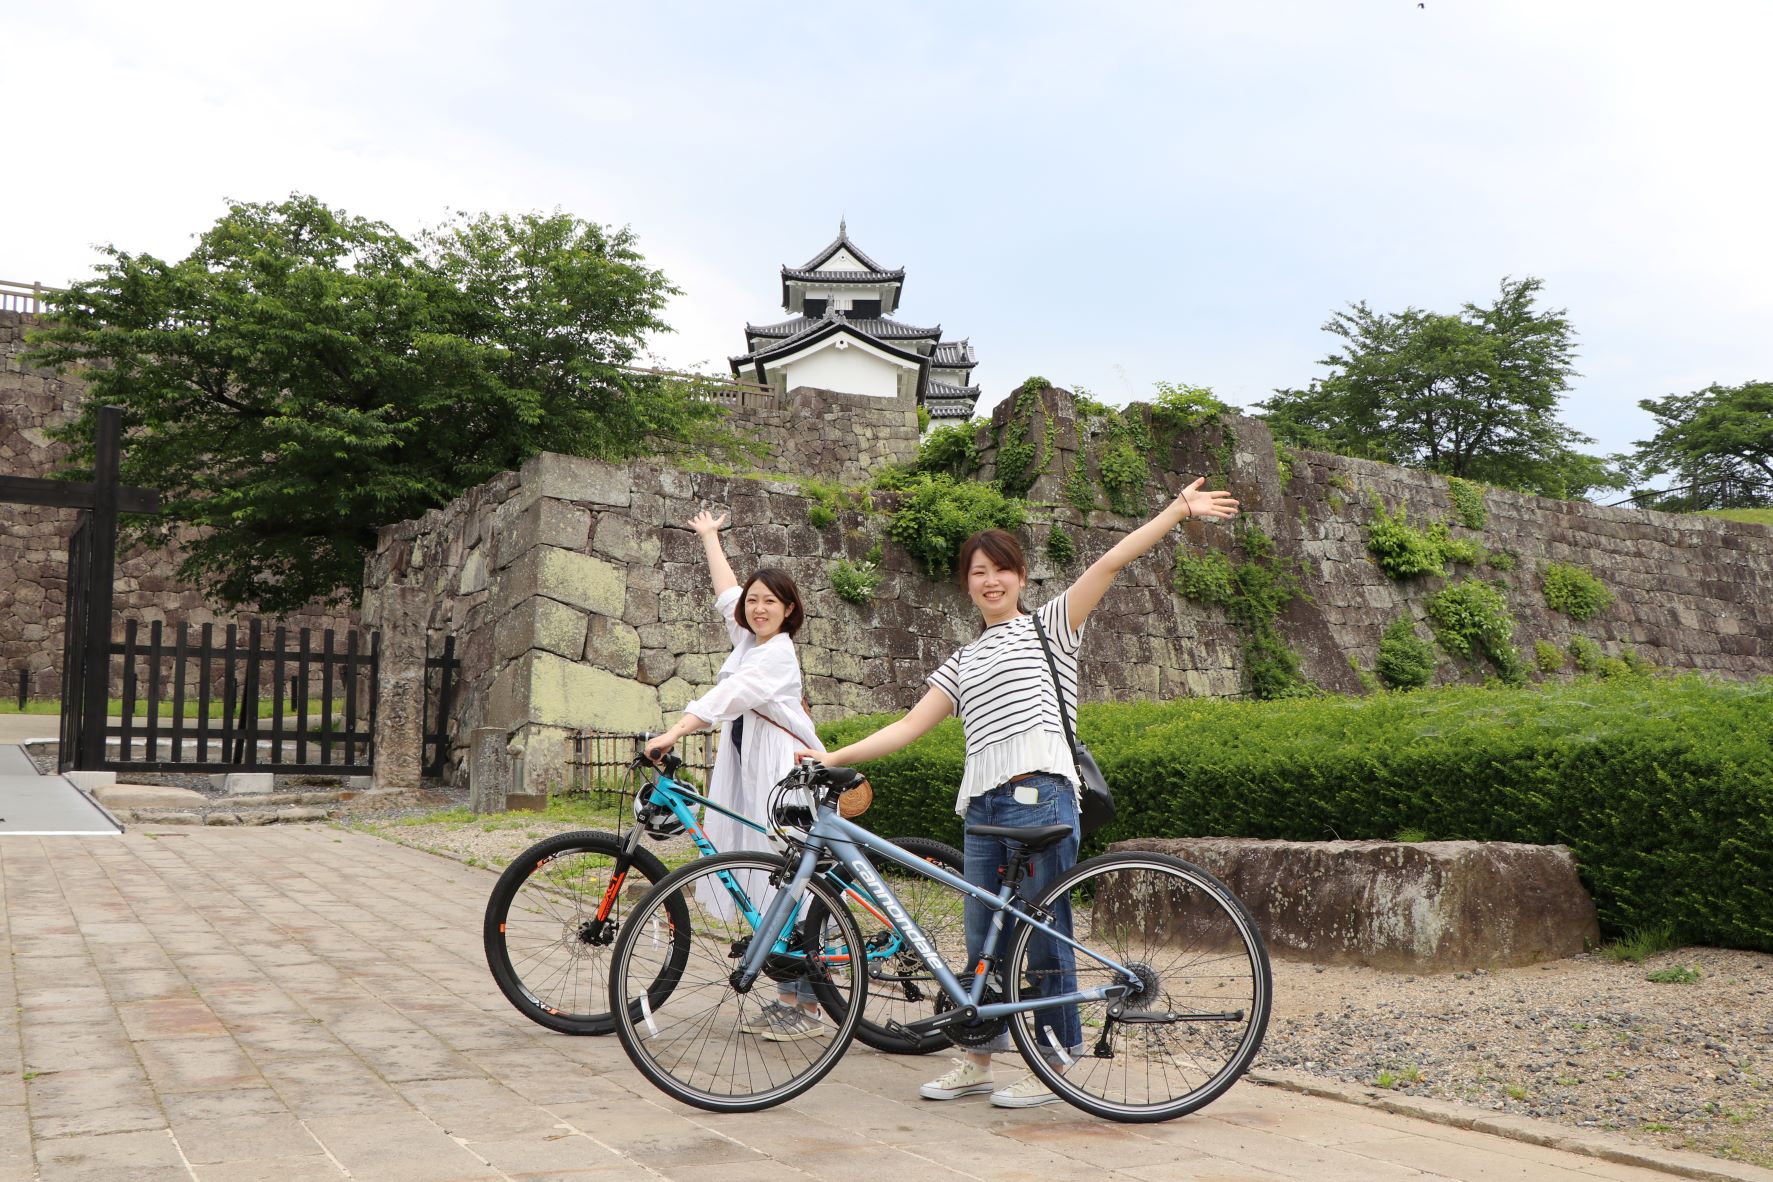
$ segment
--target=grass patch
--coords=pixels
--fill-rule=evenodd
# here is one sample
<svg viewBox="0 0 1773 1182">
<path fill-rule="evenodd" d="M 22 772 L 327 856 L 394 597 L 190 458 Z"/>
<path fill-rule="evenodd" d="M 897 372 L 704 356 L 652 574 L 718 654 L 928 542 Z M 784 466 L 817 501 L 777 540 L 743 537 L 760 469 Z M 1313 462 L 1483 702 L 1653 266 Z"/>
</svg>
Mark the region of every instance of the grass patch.
<svg viewBox="0 0 1773 1182">
<path fill-rule="evenodd" d="M 520 811 L 492 814 L 476 814 L 461 806 L 380 822 L 374 827 L 401 828 L 433 826 L 479 830 L 485 832 L 515 829 L 529 829 L 541 822 L 568 823 L 584 828 L 614 830 L 626 811 L 626 804 L 603 794 L 576 793 L 551 797 L 544 811 Z"/>
<path fill-rule="evenodd" d="M 1728 520 L 1773 526 L 1773 507 L 1746 508 L 1703 511 L 1702 515 L 1719 517 Z"/>
<path fill-rule="evenodd" d="M 1670 949 L 1677 945 L 1677 940 L 1671 927 L 1666 925 L 1635 928 L 1620 939 L 1602 948 L 1601 955 L 1612 961 L 1622 963 L 1640 963 L 1648 957 Z"/>
<path fill-rule="evenodd" d="M 1646 979 L 1652 983 L 1667 984 L 1691 984 L 1701 980 L 1702 974 L 1699 970 L 1689 968 L 1681 963 L 1646 973 Z"/>
</svg>

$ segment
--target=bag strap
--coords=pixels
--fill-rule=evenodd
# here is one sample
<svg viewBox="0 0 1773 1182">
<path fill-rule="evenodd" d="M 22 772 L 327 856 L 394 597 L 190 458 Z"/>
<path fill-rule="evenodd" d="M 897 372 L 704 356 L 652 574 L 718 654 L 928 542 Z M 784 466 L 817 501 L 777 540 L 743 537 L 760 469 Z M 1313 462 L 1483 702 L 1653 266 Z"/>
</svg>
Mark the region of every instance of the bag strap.
<svg viewBox="0 0 1773 1182">
<path fill-rule="evenodd" d="M 1063 731 L 1068 744 L 1073 751 L 1075 761 L 1077 744 L 1070 722 L 1063 689 L 1052 650 L 1037 613 L 1031 613 L 1030 617 L 1040 641 L 1053 680 Z"/>
<path fill-rule="evenodd" d="M 800 747 L 810 749 L 820 746 L 816 743 L 809 743 L 789 728 L 756 710 L 751 710 L 751 714 L 789 735 Z"/>
</svg>

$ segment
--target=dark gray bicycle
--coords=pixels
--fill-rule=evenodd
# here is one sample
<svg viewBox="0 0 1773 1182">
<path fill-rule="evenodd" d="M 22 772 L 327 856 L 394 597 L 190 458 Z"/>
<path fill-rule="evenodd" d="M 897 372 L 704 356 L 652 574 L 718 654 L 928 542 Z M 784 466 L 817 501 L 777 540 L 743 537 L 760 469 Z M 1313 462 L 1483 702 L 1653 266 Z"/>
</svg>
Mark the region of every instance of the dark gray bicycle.
<svg viewBox="0 0 1773 1182">
<path fill-rule="evenodd" d="M 1021 891 L 1030 855 L 1069 835 L 1069 826 L 974 828 L 1009 841 L 1013 854 L 995 895 L 839 817 L 835 802 L 860 774 L 807 761 L 777 785 L 770 798 L 769 818 L 786 854 L 731 853 L 694 862 L 665 877 L 642 899 L 612 951 L 608 981 L 617 1034 L 631 1061 L 658 1087 L 687 1104 L 714 1111 L 753 1111 L 781 1103 L 809 1089 L 831 1070 L 850 1043 L 868 998 L 867 939 L 823 871 L 840 863 L 886 914 L 893 932 L 922 962 L 940 993 L 931 1014 L 899 1027 L 906 1037 L 939 1032 L 963 1047 L 983 1047 L 1007 1029 L 1030 1068 L 1060 1097 L 1098 1117 L 1127 1122 L 1163 1121 L 1195 1110 L 1219 1096 L 1244 1073 L 1261 1046 L 1271 1006 L 1271 974 L 1259 930 L 1241 903 L 1214 876 L 1178 858 L 1152 853 L 1112 853 L 1080 863 L 1029 898 Z M 886 863 L 954 891 L 954 911 L 970 896 L 1000 914 L 977 965 L 952 967 L 880 871 Z M 793 967 L 811 985 L 828 1019 L 804 1039 L 770 1043 L 746 1032 L 770 997 L 785 941 L 798 954 Z M 687 931 L 673 958 L 646 936 L 655 918 L 687 914 Z M 697 900 L 727 894 L 738 882 L 752 897 L 737 915 L 705 909 Z"/>
</svg>

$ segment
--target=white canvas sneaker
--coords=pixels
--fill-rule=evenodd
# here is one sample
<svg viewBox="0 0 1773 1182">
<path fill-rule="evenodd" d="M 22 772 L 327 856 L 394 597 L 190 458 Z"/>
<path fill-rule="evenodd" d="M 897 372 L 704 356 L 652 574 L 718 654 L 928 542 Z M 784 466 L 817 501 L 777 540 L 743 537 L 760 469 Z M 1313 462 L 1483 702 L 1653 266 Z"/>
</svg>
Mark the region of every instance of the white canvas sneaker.
<svg viewBox="0 0 1773 1182">
<path fill-rule="evenodd" d="M 970 1059 L 953 1059 L 955 1066 L 938 1078 L 922 1085 L 919 1090 L 921 1097 L 932 1100 L 950 1100 L 970 1095 L 993 1092 L 995 1086 L 992 1070 L 988 1067 L 977 1066 Z"/>
<path fill-rule="evenodd" d="M 1060 1101 L 1059 1097 L 1049 1089 L 1045 1082 L 1031 1072 L 1009 1087 L 992 1093 L 990 1100 L 994 1106 L 1009 1108 L 1022 1108 L 1039 1106 Z"/>
</svg>

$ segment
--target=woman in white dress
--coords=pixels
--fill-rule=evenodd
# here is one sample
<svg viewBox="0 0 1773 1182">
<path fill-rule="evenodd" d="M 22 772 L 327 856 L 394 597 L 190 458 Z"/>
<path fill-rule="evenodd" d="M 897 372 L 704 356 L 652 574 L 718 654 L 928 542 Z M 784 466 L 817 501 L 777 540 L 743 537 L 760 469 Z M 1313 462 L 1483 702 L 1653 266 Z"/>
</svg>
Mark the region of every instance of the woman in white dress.
<svg viewBox="0 0 1773 1182">
<path fill-rule="evenodd" d="M 758 568 L 741 587 L 723 551 L 717 534 L 728 518 L 703 510 L 688 523 L 702 539 L 715 593 L 714 610 L 728 632 L 733 648 L 710 691 L 687 704 L 682 718 L 647 744 L 648 753 L 656 758 L 684 735 L 721 723 L 720 741 L 707 796 L 744 816 L 763 819 L 769 790 L 795 766 L 797 749 L 823 750 L 804 704 L 802 678 L 793 639 L 806 617 L 795 582 L 785 572 L 772 568 Z M 778 1001 L 743 1029 L 768 1039 L 783 1041 L 815 1035 L 819 1006 L 805 983 L 783 983 Z M 709 809 L 703 825 L 710 842 L 721 852 L 769 849 L 765 835 Z M 699 903 L 726 918 L 732 918 L 732 899 L 711 880 L 700 887 Z"/>
</svg>

